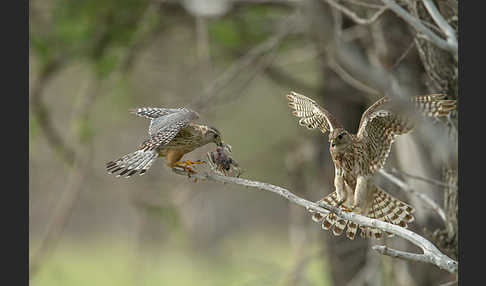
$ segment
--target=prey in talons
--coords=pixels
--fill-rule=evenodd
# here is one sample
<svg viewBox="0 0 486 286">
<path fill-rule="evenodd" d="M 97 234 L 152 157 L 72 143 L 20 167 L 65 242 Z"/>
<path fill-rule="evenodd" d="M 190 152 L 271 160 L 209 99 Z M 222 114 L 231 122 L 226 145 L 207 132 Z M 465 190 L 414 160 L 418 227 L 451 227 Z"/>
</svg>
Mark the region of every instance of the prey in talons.
<svg viewBox="0 0 486 286">
<path fill-rule="evenodd" d="M 233 175 L 231 174 L 237 173 L 233 176 L 239 177 L 242 173 L 241 169 L 238 163 L 227 153 L 232 153 L 232 147 L 228 144 L 223 143 L 219 146 L 217 146 L 215 151 L 207 153 L 209 164 L 212 170 L 219 174 L 226 176 Z"/>
</svg>

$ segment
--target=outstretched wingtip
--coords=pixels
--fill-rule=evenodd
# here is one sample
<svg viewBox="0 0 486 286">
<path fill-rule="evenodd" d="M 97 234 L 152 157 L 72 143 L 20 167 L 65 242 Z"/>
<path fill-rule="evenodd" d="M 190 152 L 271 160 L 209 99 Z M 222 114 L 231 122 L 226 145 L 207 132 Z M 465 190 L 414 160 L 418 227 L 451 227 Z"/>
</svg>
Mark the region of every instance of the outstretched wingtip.
<svg viewBox="0 0 486 286">
<path fill-rule="evenodd" d="M 286 96 L 288 99 L 292 99 L 297 96 L 302 95 L 294 91 L 290 91 L 290 92 L 286 94 Z"/>
</svg>

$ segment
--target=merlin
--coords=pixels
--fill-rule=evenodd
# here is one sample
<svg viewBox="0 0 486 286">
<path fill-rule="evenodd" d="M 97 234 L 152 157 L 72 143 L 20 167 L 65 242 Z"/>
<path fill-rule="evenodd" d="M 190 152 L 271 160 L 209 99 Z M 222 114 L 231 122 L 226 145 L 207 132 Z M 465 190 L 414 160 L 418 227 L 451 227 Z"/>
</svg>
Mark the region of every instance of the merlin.
<svg viewBox="0 0 486 286">
<path fill-rule="evenodd" d="M 408 223 L 413 221 L 413 207 L 391 196 L 373 182 L 373 175 L 384 166 L 394 140 L 396 136 L 410 132 L 417 125 L 414 114 L 405 112 L 404 110 L 417 111 L 424 115 L 437 118 L 447 116 L 456 108 L 456 100 L 446 100 L 444 94 L 438 94 L 412 97 L 405 107 L 387 97 L 381 98 L 367 109 L 362 115 L 357 134 L 351 134 L 325 109 L 319 106 L 314 100 L 292 91 L 287 97 L 294 115 L 300 118 L 299 124 L 310 129 L 319 128 L 323 134 L 329 131 L 330 152 L 335 168 L 335 174 L 334 183 L 335 191 L 321 199 L 317 203 L 323 202 L 376 219 L 391 223 L 406 228 Z M 350 239 L 354 239 L 359 227 L 361 236 L 366 236 L 378 239 L 382 238 L 382 232 L 378 229 L 371 227 L 365 227 L 341 218 L 337 217 L 331 213 L 325 215 L 317 212 L 313 212 L 313 220 L 321 223 L 324 230 L 332 230 L 334 235 L 341 235 L 347 227 L 346 236 Z M 401 106 L 402 111 L 396 108 Z"/>
<path fill-rule="evenodd" d="M 216 128 L 193 122 L 199 118 L 198 113 L 185 107 L 179 108 L 165 108 L 143 107 L 136 109 L 129 110 L 133 114 L 150 119 L 150 124 L 148 129 L 149 137 L 139 145 L 136 151 L 125 155 L 115 161 L 111 161 L 106 164 L 107 171 L 111 174 L 119 172 L 118 177 L 122 176 L 129 177 L 137 173 L 142 176 L 151 166 L 158 157 L 165 157 L 167 166 L 171 168 L 181 168 L 188 172 L 195 172 L 191 165 L 205 163 L 202 161 L 178 161 L 186 154 L 200 147 L 212 142 L 219 146 L 224 146 L 220 133 Z"/>
</svg>

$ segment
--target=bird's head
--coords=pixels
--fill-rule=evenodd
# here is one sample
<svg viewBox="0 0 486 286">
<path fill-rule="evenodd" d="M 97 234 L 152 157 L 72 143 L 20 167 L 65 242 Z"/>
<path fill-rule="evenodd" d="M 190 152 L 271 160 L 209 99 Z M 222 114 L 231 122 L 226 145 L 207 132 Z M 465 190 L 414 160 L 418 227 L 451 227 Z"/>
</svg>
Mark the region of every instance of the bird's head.
<svg viewBox="0 0 486 286">
<path fill-rule="evenodd" d="M 352 141 L 351 137 L 347 131 L 341 128 L 337 128 L 332 131 L 329 136 L 330 148 L 332 150 L 340 151 L 346 149 L 352 142 Z"/>
<path fill-rule="evenodd" d="M 205 141 L 209 143 L 212 142 L 219 146 L 223 147 L 223 145 L 220 132 L 215 128 L 213 127 L 208 127 L 207 131 L 204 134 Z"/>
</svg>

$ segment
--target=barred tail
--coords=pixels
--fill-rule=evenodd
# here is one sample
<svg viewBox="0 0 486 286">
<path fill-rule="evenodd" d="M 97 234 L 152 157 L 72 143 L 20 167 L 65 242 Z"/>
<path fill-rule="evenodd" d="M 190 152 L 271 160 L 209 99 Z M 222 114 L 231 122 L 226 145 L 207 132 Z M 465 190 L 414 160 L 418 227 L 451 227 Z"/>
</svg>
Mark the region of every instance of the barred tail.
<svg viewBox="0 0 486 286">
<path fill-rule="evenodd" d="M 374 199 L 368 212 L 367 216 L 376 219 L 407 228 L 409 223 L 414 222 L 413 212 L 415 211 L 413 207 L 395 198 L 377 186 L 374 195 Z M 382 235 L 381 231 L 375 228 L 365 227 L 360 226 L 362 236 L 366 235 L 367 236 L 379 239 Z M 392 234 L 388 234 L 389 236 L 393 236 Z"/>
<path fill-rule="evenodd" d="M 139 175 L 143 175 L 151 166 L 153 162 L 158 156 L 157 152 L 153 150 L 148 151 L 140 150 L 128 154 L 114 161 L 106 162 L 106 169 L 108 173 L 113 174 L 120 171 L 117 177 L 124 176 L 128 178 L 139 171 Z"/>
<path fill-rule="evenodd" d="M 341 218 L 332 213 L 325 215 L 321 213 L 310 211 L 313 213 L 312 218 L 315 222 L 321 222 L 321 227 L 326 230 L 330 230 L 334 235 L 338 236 L 345 232 L 347 237 L 352 240 L 355 238 L 358 228 L 357 224 Z M 338 202 L 337 196 L 337 192 L 335 191 L 317 202 L 318 204 L 323 201 L 332 206 L 337 206 Z"/>
<path fill-rule="evenodd" d="M 457 108 L 457 104 L 456 100 L 445 100 L 446 94 L 434 94 L 430 95 L 418 96 L 411 98 L 411 100 L 426 116 L 433 117 L 439 117 L 448 116 L 451 112 Z"/>
<path fill-rule="evenodd" d="M 367 212 L 367 216 L 371 218 L 376 219 L 397 225 L 406 228 L 408 224 L 414 221 L 414 218 L 412 214 L 414 210 L 411 206 L 393 197 L 378 187 L 376 187 L 373 202 Z M 321 222 L 322 228 L 326 230 L 331 230 L 334 235 L 340 235 L 345 232 L 347 237 L 354 240 L 359 228 L 361 237 L 369 237 L 377 239 L 381 239 L 383 236 L 382 231 L 373 227 L 362 226 L 350 221 L 338 217 L 332 213 L 325 215 L 318 213 L 313 213 L 312 219 L 317 222 Z M 333 192 L 318 202 L 323 201 L 331 205 L 336 206 L 338 201 L 336 192 Z M 393 234 L 386 233 L 390 236 Z"/>
</svg>

